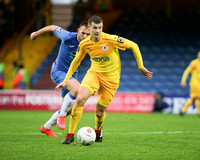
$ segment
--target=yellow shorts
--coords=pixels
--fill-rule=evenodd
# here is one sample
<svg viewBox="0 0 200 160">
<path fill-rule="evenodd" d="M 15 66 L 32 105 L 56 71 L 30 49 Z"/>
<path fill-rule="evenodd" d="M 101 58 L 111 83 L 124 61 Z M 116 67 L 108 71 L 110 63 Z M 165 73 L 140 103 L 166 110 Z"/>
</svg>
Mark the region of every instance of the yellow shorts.
<svg viewBox="0 0 200 160">
<path fill-rule="evenodd" d="M 198 85 L 190 85 L 190 97 L 193 98 L 200 98 L 200 84 Z"/>
<path fill-rule="evenodd" d="M 119 83 L 115 83 L 109 80 L 106 80 L 105 77 L 103 77 L 97 73 L 93 71 L 88 71 L 85 76 L 83 80 L 82 81 L 81 86 L 84 86 L 90 89 L 91 94 L 94 94 L 97 90 L 98 98 L 98 103 L 105 107 L 107 107 L 111 102 L 115 94 L 118 87 L 119 87 Z"/>
</svg>

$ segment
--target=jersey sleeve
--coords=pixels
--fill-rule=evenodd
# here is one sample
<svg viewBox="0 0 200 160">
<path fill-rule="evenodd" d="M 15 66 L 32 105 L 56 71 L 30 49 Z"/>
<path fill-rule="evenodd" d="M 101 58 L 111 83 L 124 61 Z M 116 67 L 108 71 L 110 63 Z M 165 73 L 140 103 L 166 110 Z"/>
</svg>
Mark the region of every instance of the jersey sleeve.
<svg viewBox="0 0 200 160">
<path fill-rule="evenodd" d="M 113 35 L 110 37 L 114 40 L 113 43 L 114 48 L 116 48 L 122 50 L 126 50 L 127 46 L 128 48 L 127 44 L 124 43 L 124 41 L 125 39 L 121 37 L 114 35 Z"/>
<path fill-rule="evenodd" d="M 115 36 L 113 37 L 114 41 L 114 48 L 120 49 L 122 50 L 131 49 L 134 55 L 137 62 L 138 68 L 141 69 L 144 67 L 143 64 L 142 56 L 138 46 L 137 44 L 129 40 L 118 36 Z"/>
<path fill-rule="evenodd" d="M 182 76 L 181 81 L 182 82 L 184 82 L 185 83 L 187 79 L 188 76 L 192 70 L 193 66 L 193 65 L 192 61 L 190 64 L 185 70 Z"/>
<path fill-rule="evenodd" d="M 127 39 L 124 39 L 124 43 L 127 45 L 127 49 L 131 49 L 134 55 L 137 62 L 138 68 L 140 69 L 144 68 L 143 63 L 143 61 L 141 53 L 139 48 L 137 44 Z"/>
<path fill-rule="evenodd" d="M 70 39 L 72 36 L 72 32 L 70 32 L 66 30 L 62 29 L 64 28 L 58 27 L 54 30 L 54 33 L 57 37 L 63 41 Z"/>
<path fill-rule="evenodd" d="M 138 68 L 141 69 L 144 67 L 143 64 L 142 56 L 138 46 L 137 44 L 127 39 L 120 37 L 116 36 L 115 38 L 114 36 L 114 47 L 122 50 L 131 49 L 134 55 L 137 62 Z"/>
</svg>

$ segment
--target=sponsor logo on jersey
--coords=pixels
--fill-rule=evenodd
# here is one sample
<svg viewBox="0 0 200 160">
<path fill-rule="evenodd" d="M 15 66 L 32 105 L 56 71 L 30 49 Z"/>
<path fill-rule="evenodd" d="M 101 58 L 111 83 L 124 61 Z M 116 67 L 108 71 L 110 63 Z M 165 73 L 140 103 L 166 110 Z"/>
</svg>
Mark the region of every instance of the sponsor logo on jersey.
<svg viewBox="0 0 200 160">
<path fill-rule="evenodd" d="M 75 58 L 76 54 L 76 52 L 72 52 L 72 57 Z"/>
<path fill-rule="evenodd" d="M 74 48 L 76 46 L 72 45 L 69 45 L 70 48 Z"/>
<path fill-rule="evenodd" d="M 120 37 L 118 37 L 117 42 L 124 43 L 124 38 Z"/>
<path fill-rule="evenodd" d="M 70 52 L 69 55 L 70 58 L 73 59 L 75 58 L 76 54 L 76 52 Z"/>
<path fill-rule="evenodd" d="M 108 50 L 108 46 L 104 45 L 106 46 L 103 46 L 103 50 L 106 51 Z"/>
<path fill-rule="evenodd" d="M 92 58 L 93 61 L 101 63 L 102 62 L 104 62 L 109 61 L 109 57 L 103 57 L 99 58 Z"/>
</svg>

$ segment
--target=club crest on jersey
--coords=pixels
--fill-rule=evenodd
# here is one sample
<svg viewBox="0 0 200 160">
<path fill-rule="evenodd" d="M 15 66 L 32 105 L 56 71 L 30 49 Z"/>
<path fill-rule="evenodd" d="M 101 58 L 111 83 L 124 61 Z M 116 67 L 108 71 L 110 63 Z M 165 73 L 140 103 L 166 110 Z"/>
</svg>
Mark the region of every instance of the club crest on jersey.
<svg viewBox="0 0 200 160">
<path fill-rule="evenodd" d="M 103 50 L 106 51 L 108 50 L 108 46 L 104 45 L 106 46 L 103 46 Z"/>
<path fill-rule="evenodd" d="M 120 37 L 118 37 L 117 42 L 124 43 L 124 38 Z"/>
<path fill-rule="evenodd" d="M 59 28 L 56 30 L 60 33 L 62 30 L 62 28 Z"/>
</svg>

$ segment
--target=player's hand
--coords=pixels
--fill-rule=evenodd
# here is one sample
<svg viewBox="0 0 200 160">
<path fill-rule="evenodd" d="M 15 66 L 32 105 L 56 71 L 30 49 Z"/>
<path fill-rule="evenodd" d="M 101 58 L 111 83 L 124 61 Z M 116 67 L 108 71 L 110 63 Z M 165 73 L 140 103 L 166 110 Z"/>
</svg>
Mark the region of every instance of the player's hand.
<svg viewBox="0 0 200 160">
<path fill-rule="evenodd" d="M 152 78 L 153 74 L 153 73 L 149 71 L 144 67 L 145 68 L 140 69 L 140 72 L 148 79 Z"/>
<path fill-rule="evenodd" d="M 186 87 L 186 83 L 185 82 L 181 82 L 181 84 L 180 84 L 182 88 Z"/>
<path fill-rule="evenodd" d="M 57 91 L 61 91 L 59 90 L 67 85 L 67 82 L 64 81 L 62 82 L 55 87 L 56 92 Z"/>
<path fill-rule="evenodd" d="M 30 36 L 30 38 L 31 40 L 35 40 L 37 36 L 36 32 L 32 32 Z"/>
</svg>

